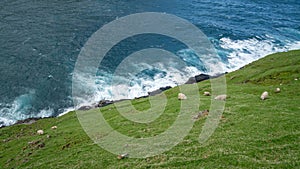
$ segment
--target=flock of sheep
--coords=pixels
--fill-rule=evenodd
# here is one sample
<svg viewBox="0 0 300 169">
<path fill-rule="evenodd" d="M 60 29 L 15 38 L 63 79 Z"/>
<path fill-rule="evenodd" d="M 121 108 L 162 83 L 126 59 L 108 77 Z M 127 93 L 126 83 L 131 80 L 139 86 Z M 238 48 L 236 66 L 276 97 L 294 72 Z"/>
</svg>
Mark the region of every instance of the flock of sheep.
<svg viewBox="0 0 300 169">
<path fill-rule="evenodd" d="M 261 96 L 261 98 L 260 96 L 261 100 L 263 100 L 267 99 L 269 95 L 267 91 L 264 91 Z M 282 90 L 280 88 L 276 88 L 275 91 L 275 93 L 278 93 Z"/>
<path fill-rule="evenodd" d="M 220 100 L 225 101 L 227 97 L 227 95 L 225 94 L 221 94 L 223 95 L 219 95 L 214 98 L 216 100 Z M 178 100 L 186 100 L 187 98 L 187 96 L 185 94 L 181 93 L 179 93 L 178 96 Z M 204 92 L 204 96 L 210 96 L 211 95 L 210 92 Z"/>
<path fill-rule="evenodd" d="M 210 110 L 205 110 L 203 111 L 201 113 L 201 111 L 194 117 L 192 118 L 194 119 L 198 119 L 202 116 L 207 116 L 209 111 Z M 221 95 L 217 95 L 214 99 L 216 100 L 225 101 L 227 97 L 226 93 Z M 269 93 L 266 91 L 265 91 L 261 94 L 260 98 L 261 100 L 265 100 L 269 97 Z M 178 100 L 186 100 L 187 98 L 186 94 L 180 93 L 178 95 Z M 205 96 L 211 96 L 210 92 L 206 91 L 202 94 Z M 279 93 L 281 90 L 280 88 L 276 88 L 275 91 L 275 93 Z"/>
<path fill-rule="evenodd" d="M 221 94 L 223 95 L 219 95 L 214 98 L 216 100 L 225 101 L 227 97 L 227 95 L 225 94 Z M 269 93 L 266 91 L 264 91 L 261 95 L 261 100 L 265 100 L 269 97 Z M 178 94 L 178 99 L 181 100 L 186 100 L 187 98 L 187 96 L 185 94 L 181 93 Z M 206 91 L 202 94 L 205 96 L 211 96 L 210 92 Z M 44 131 L 42 130 L 38 130 L 37 133 L 39 135 L 43 135 L 44 133 Z M 281 91 L 280 88 L 276 88 L 275 91 L 275 93 L 279 93 Z M 57 126 L 52 126 L 51 129 L 57 129 Z"/>
<path fill-rule="evenodd" d="M 43 135 L 44 133 L 44 131 L 42 130 L 37 130 L 37 134 L 39 135 Z M 52 126 L 51 129 L 55 130 L 56 128 L 57 130 L 57 126 Z"/>
<path fill-rule="evenodd" d="M 216 100 L 220 100 L 225 101 L 227 97 L 227 95 L 225 94 L 221 94 L 223 95 L 219 95 L 214 98 Z M 261 100 L 265 100 L 269 97 L 269 93 L 266 91 L 264 91 L 261 95 Z M 181 93 L 179 93 L 178 96 L 178 100 L 186 100 L 187 98 L 187 96 L 185 94 Z M 205 96 L 209 96 L 211 95 L 210 92 L 205 91 L 203 95 Z M 276 88 L 275 91 L 275 93 L 279 93 L 281 90 L 280 88 Z"/>
</svg>

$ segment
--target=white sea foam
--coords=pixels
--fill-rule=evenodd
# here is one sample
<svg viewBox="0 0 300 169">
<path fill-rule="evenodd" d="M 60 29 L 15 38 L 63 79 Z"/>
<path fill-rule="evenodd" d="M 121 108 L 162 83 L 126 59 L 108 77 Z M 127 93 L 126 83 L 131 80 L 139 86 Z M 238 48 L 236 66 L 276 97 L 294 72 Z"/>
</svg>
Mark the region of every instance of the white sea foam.
<svg viewBox="0 0 300 169">
<path fill-rule="evenodd" d="M 185 71 L 178 71 L 180 70 L 170 68 L 161 70 L 162 72 L 166 72 L 166 74 L 158 73 L 152 78 L 144 77 L 137 77 L 134 75 L 127 75 L 127 77 L 124 77 L 116 75 L 115 76 L 111 75 L 105 77 L 101 76 L 97 76 L 96 78 L 87 78 L 82 75 L 78 77 L 81 83 L 83 92 L 81 97 L 77 98 L 72 98 L 77 100 L 79 106 L 86 105 L 90 103 L 98 101 L 103 99 L 110 100 L 131 99 L 137 97 L 148 95 L 148 92 L 156 90 L 162 87 L 169 86 L 173 87 L 182 84 L 188 80 L 188 78 L 199 73 L 200 71 L 193 67 L 186 67 Z M 111 79 L 113 81 L 110 83 Z"/>
<path fill-rule="evenodd" d="M 202 59 L 195 55 L 193 51 L 189 49 L 185 49 L 177 52 L 178 58 L 155 58 L 155 56 L 146 63 L 144 63 L 142 58 L 137 64 L 136 62 L 139 58 L 134 58 L 134 60 L 128 59 L 127 63 L 123 63 L 124 67 L 116 70 L 115 74 L 110 74 L 106 72 L 101 72 L 99 76 L 95 76 L 83 73 L 76 74 L 76 80 L 78 84 L 76 89 L 76 96 L 73 98 L 77 109 L 82 106 L 85 106 L 103 99 L 108 100 L 132 99 L 134 98 L 148 95 L 148 92 L 154 91 L 162 87 L 168 86 L 173 87 L 185 83 L 189 78 L 202 73 L 212 74 L 213 75 L 224 71 L 214 63 L 218 63 L 218 59 L 216 57 L 205 56 L 207 57 Z M 177 61 L 181 59 L 183 61 Z"/>
<path fill-rule="evenodd" d="M 19 120 L 22 120 L 30 118 L 44 118 L 52 116 L 54 114 L 54 110 L 50 108 L 48 109 L 44 109 L 39 112 L 30 112 L 30 114 L 23 114 L 22 111 L 14 111 L 15 109 L 14 104 L 11 109 L 9 108 L 4 108 L 0 110 L 0 115 L 1 113 L 2 117 L 0 117 L 0 127 L 7 126 L 11 125 L 15 123 Z M 3 113 L 4 112 L 6 113 Z"/>
<path fill-rule="evenodd" d="M 81 85 L 81 93 L 80 97 L 72 98 L 78 102 L 74 108 L 66 108 L 60 116 L 61 116 L 82 106 L 88 106 L 102 99 L 109 100 L 131 99 L 143 96 L 148 95 L 148 92 L 156 90 L 162 87 L 170 86 L 173 87 L 184 83 L 191 77 L 201 73 L 204 73 L 212 75 L 220 73 L 229 72 L 236 70 L 243 66 L 272 53 L 280 52 L 297 49 L 300 49 L 300 41 L 287 41 L 282 42 L 284 45 L 278 43 L 277 39 L 267 34 L 264 40 L 264 38 L 257 37 L 244 40 L 235 40 L 225 37 L 221 38 L 217 50 L 226 52 L 227 62 L 216 64 L 219 60 L 215 58 L 203 59 L 197 60 L 192 50 L 186 49 L 182 50 L 177 53 L 187 64 L 186 66 L 180 69 L 176 67 L 179 64 L 175 62 L 162 63 L 158 63 L 155 65 L 150 65 L 146 63 L 141 63 L 141 65 L 131 65 L 134 69 L 149 70 L 158 70 L 153 77 L 147 76 L 139 76 L 129 73 L 125 76 L 118 74 L 110 74 L 106 72 L 101 72 L 99 76 L 83 74 L 79 74 L 77 78 Z M 17 98 L 16 98 L 13 103 L 5 105 L 1 105 L 0 114 L 1 112 L 0 126 L 10 125 L 16 122 L 16 121 L 32 117 L 47 117 L 53 115 L 53 109 L 48 108 L 36 113 L 24 114 L 22 110 L 30 109 L 30 102 L 35 92 L 30 92 Z M 225 69 L 220 69 L 220 67 L 225 67 Z"/>
<path fill-rule="evenodd" d="M 229 38 L 221 38 L 220 41 L 220 47 L 223 48 L 218 50 L 226 50 L 227 52 L 228 63 L 226 66 L 226 71 L 229 72 L 236 70 L 243 66 L 259 59 L 267 55 L 278 52 L 283 52 L 291 50 L 300 49 L 300 42 L 298 41 L 294 42 L 288 41 L 281 42 L 285 44 L 284 46 L 278 44 L 272 36 L 268 35 L 265 36 L 269 38 L 265 40 L 261 40 L 259 37 L 243 40 L 233 40 Z"/>
<path fill-rule="evenodd" d="M 0 107 L 1 107 L 0 112 L 1 115 L 0 120 L 0 127 L 4 126 L 8 126 L 13 124 L 17 122 L 19 120 L 23 120 L 29 118 L 35 117 L 36 118 L 43 118 L 47 117 L 52 116 L 54 112 L 53 109 L 49 108 L 44 109 L 38 112 L 32 112 L 32 107 L 31 105 L 34 99 L 35 92 L 33 90 L 29 92 L 29 93 L 21 95 L 15 99 L 12 103 L 5 104 L 1 104 Z"/>
<path fill-rule="evenodd" d="M 119 75 L 114 75 L 102 72 L 102 76 L 80 75 L 78 77 L 82 85 L 83 95 L 79 98 L 72 98 L 78 101 L 76 109 L 80 107 L 89 105 L 103 99 L 110 100 L 131 99 L 143 96 L 148 95 L 148 92 L 156 90 L 162 87 L 170 86 L 173 87 L 185 83 L 188 79 L 190 77 L 203 73 L 213 75 L 221 73 L 234 71 L 245 65 L 250 63 L 272 53 L 281 52 L 296 49 L 300 49 L 300 42 L 285 42 L 285 46 L 278 45 L 273 38 L 273 37 L 266 35 L 267 39 L 263 40 L 259 37 L 243 40 L 233 40 L 229 38 L 220 38 L 220 46 L 217 50 L 225 50 L 227 54 L 227 62 L 220 63 L 218 59 L 206 57 L 202 64 L 206 65 L 196 65 L 201 64 L 201 60 L 191 59 L 189 58 L 195 58 L 193 51 L 189 49 L 182 50 L 177 53 L 181 59 L 188 63 L 182 70 L 176 69 L 176 63 L 168 63 L 169 67 L 162 63 L 153 66 L 146 63 L 141 63 L 141 65 L 130 65 L 137 69 L 143 68 L 148 70 L 155 69 L 159 69 L 159 73 L 155 74 L 154 78 L 145 77 L 147 76 L 138 77 L 134 74 L 128 74 L 123 77 Z M 67 109 L 66 111 L 74 110 L 72 109 Z M 207 70 L 198 70 L 202 68 Z M 116 83 L 111 79 L 115 79 Z M 165 74 L 160 73 L 165 72 Z"/>
<path fill-rule="evenodd" d="M 59 117 L 65 115 L 70 112 L 73 111 L 77 110 L 73 107 L 70 107 L 68 108 L 63 109 L 63 113 L 61 113 L 57 116 Z"/>
</svg>

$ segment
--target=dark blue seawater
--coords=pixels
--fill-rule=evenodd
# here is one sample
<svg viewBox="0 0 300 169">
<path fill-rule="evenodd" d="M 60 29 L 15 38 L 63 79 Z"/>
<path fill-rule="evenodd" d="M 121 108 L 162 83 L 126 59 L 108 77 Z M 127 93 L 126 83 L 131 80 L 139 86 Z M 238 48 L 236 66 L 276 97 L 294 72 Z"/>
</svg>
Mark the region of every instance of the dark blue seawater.
<svg viewBox="0 0 300 169">
<path fill-rule="evenodd" d="M 146 1 L 132 0 L 128 1 L 112 0 L 99 0 L 95 1 L 85 0 L 48 1 L 2 0 L 0 6 L 0 126 L 13 124 L 17 120 L 33 117 L 57 116 L 73 106 L 71 94 L 72 74 L 79 52 L 91 35 L 105 24 L 125 15 L 141 12 L 163 12 L 176 15 L 191 22 L 203 31 L 214 45 L 226 66 L 226 71 L 231 71 L 271 53 L 296 49 L 300 49 L 300 1 L 294 0 L 223 0 L 219 1 L 203 0 L 158 0 Z M 116 47 L 116 50 L 110 53 L 112 60 L 117 60 L 135 50 L 151 47 L 165 47 L 176 54 L 190 66 L 191 71 L 186 78 L 205 71 L 201 61 L 189 50 L 171 43 L 166 40 L 154 44 L 156 37 L 134 37 L 129 41 Z M 132 78 L 129 88 L 132 97 L 145 95 L 149 91 L 165 86 L 174 86 L 184 82 L 173 81 L 172 78 L 178 74 L 178 70 L 163 68 L 158 69 L 149 67 Z M 111 91 L 107 84 L 111 76 L 109 69 L 115 66 L 113 61 L 108 61 L 105 67 L 99 73 L 96 81 L 89 81 L 88 77 L 83 77 L 83 87 L 89 88 L 95 92 L 90 102 L 102 99 L 110 99 Z"/>
</svg>

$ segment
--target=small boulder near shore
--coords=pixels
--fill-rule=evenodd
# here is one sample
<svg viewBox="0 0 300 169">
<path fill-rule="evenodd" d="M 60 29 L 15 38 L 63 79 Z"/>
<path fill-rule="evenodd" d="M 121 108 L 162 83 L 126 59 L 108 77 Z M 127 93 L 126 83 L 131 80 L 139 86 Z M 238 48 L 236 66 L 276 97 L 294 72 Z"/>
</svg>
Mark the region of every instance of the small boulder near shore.
<svg viewBox="0 0 300 169">
<path fill-rule="evenodd" d="M 187 98 L 185 94 L 181 93 L 179 93 L 178 96 L 178 100 L 186 100 Z"/>
<path fill-rule="evenodd" d="M 150 92 L 148 92 L 149 97 L 150 96 L 154 96 L 163 92 L 163 91 L 173 88 L 170 86 L 165 86 L 167 87 L 162 87 L 157 90 Z"/>
<path fill-rule="evenodd" d="M 210 79 L 210 76 L 206 74 L 201 74 L 199 75 L 198 75 L 194 77 L 189 78 L 187 82 L 185 83 L 187 84 L 191 84 L 200 82 L 205 80 Z"/>
<path fill-rule="evenodd" d="M 97 107 L 103 107 L 114 103 L 115 102 L 108 100 L 103 100 L 105 99 L 101 100 L 100 100 L 97 105 Z"/>
<path fill-rule="evenodd" d="M 18 124 L 25 124 L 29 125 L 35 123 L 36 121 L 42 119 L 40 118 L 27 118 L 29 119 L 19 120 L 15 123 Z"/>
</svg>

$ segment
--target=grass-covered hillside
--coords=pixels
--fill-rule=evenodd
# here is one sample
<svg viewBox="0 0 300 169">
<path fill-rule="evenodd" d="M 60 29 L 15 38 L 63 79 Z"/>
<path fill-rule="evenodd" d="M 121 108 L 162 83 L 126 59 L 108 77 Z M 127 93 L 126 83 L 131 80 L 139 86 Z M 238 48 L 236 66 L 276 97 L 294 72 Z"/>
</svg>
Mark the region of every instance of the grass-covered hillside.
<svg viewBox="0 0 300 169">
<path fill-rule="evenodd" d="M 300 168 L 300 56 L 300 51 L 293 51 L 270 55 L 253 63 L 252 63 L 237 71 L 226 74 L 227 86 L 227 94 L 226 107 L 219 124 L 212 136 L 203 145 L 198 142 L 202 127 L 208 117 L 202 117 L 195 122 L 190 132 L 183 141 L 172 149 L 157 156 L 139 159 L 131 158 L 118 159 L 116 155 L 104 150 L 92 141 L 83 130 L 74 111 L 61 117 L 43 119 L 29 125 L 23 124 L 0 128 L 0 168 L 201 168 Z M 176 119 L 181 104 L 177 97 L 180 88 L 177 87 L 164 91 L 168 99 L 166 108 L 162 115 L 152 122 L 144 124 L 130 121 L 121 116 L 112 104 L 100 109 L 108 123 L 117 131 L 125 135 L 137 138 L 145 138 L 157 135 L 169 128 Z M 209 109 L 212 97 L 203 96 L 203 91 L 211 91 L 209 80 L 198 83 L 200 98 L 200 104 L 199 111 Z M 131 101 L 137 110 L 147 110 L 150 106 L 147 97 Z M 265 100 L 260 100 L 260 94 L 265 91 L 269 91 L 269 98 Z M 43 135 L 36 134 L 39 129 L 45 130 Z M 278 87 L 282 90 L 279 94 L 273 91 Z M 87 113 L 99 113 L 99 110 L 91 110 Z M 51 129 L 52 126 L 58 126 L 55 130 Z M 183 101 L 188 102 L 189 98 Z"/>
</svg>

